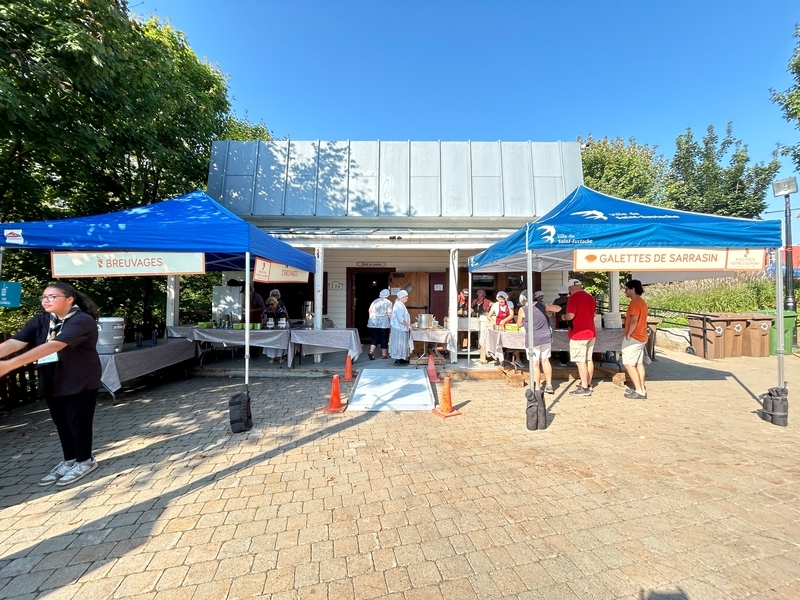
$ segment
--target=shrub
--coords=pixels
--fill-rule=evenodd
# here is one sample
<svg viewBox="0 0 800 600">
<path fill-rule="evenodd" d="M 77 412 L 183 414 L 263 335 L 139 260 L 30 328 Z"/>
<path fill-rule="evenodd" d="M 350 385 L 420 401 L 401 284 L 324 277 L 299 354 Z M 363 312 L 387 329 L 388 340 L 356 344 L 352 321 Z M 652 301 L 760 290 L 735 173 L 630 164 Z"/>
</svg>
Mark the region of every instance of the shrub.
<svg viewBox="0 0 800 600">
<path fill-rule="evenodd" d="M 687 323 L 684 313 L 706 313 L 733 312 L 737 313 L 775 308 L 775 283 L 773 278 L 760 273 L 737 272 L 733 277 L 648 285 L 644 297 L 651 311 L 678 325 Z"/>
</svg>

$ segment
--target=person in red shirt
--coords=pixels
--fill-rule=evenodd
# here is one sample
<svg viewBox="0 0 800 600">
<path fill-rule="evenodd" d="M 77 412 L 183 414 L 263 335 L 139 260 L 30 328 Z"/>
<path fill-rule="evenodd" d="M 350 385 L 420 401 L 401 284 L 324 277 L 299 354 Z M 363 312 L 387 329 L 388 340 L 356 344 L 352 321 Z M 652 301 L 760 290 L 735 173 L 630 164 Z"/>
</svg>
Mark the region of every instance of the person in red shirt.
<svg viewBox="0 0 800 600">
<path fill-rule="evenodd" d="M 630 300 L 625 319 L 625 336 L 621 345 L 621 350 L 623 363 L 634 387 L 625 392 L 625 397 L 631 399 L 646 399 L 647 395 L 645 387 L 645 369 L 644 360 L 646 343 L 648 339 L 647 328 L 647 318 L 648 308 L 646 303 L 641 297 L 644 288 L 639 280 L 630 280 L 625 285 L 625 294 Z"/>
<path fill-rule="evenodd" d="M 596 310 L 596 304 L 594 298 L 583 290 L 581 282 L 573 278 L 569 283 L 569 297 L 563 319 L 568 321 L 569 329 L 568 335 L 570 342 L 570 359 L 576 363 L 581 381 L 579 386 L 569 394 L 577 396 L 591 396 L 593 391 L 592 382 L 594 369 L 592 355 L 596 337 L 594 321 Z"/>
<path fill-rule="evenodd" d="M 471 316 L 478 316 L 478 317 L 486 315 L 492 306 L 493 302 L 486 297 L 486 291 L 482 289 L 478 289 L 476 292 L 476 299 L 472 301 L 471 310 Z"/>
</svg>

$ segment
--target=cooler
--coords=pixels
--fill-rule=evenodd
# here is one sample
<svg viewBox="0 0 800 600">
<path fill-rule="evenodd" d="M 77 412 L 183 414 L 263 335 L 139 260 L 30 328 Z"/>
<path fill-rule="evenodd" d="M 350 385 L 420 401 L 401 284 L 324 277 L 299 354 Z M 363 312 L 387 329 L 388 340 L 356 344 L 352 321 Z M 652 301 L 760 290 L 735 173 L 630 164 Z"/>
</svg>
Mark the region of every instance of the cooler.
<svg viewBox="0 0 800 600">
<path fill-rule="evenodd" d="M 98 341 L 96 347 L 98 354 L 112 354 L 121 352 L 124 341 L 124 319 L 120 317 L 100 317 L 98 320 Z"/>
</svg>

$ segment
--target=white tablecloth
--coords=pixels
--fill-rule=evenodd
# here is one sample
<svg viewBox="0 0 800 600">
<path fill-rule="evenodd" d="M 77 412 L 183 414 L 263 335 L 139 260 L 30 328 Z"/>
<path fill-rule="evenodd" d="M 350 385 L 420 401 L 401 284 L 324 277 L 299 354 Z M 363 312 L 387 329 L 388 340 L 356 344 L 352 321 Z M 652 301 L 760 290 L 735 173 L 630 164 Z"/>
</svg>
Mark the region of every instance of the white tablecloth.
<svg viewBox="0 0 800 600">
<path fill-rule="evenodd" d="M 411 335 L 411 340 L 441 345 L 446 344 L 450 357 L 450 362 L 453 363 L 457 362 L 457 345 L 450 331 L 446 329 L 418 329 L 412 328 Z"/>
<path fill-rule="evenodd" d="M 193 329 L 197 329 L 195 325 L 180 325 L 178 326 L 167 326 L 166 329 L 167 334 L 167 338 L 187 338 Z"/>
<path fill-rule="evenodd" d="M 122 387 L 122 383 L 175 364 L 195 358 L 197 354 L 197 344 L 191 343 L 184 339 L 173 339 L 159 342 L 155 347 L 149 345 L 137 348 L 133 345 L 124 345 L 123 352 L 112 354 L 99 354 L 102 368 L 101 381 L 105 388 L 113 393 Z"/>
<path fill-rule="evenodd" d="M 346 329 L 291 329 L 291 345 L 302 344 L 302 355 L 321 354 L 346 350 L 355 363 L 362 351 L 358 330 L 353 328 Z M 294 354 L 293 346 L 290 351 L 290 356 Z"/>
<path fill-rule="evenodd" d="M 290 330 L 282 329 L 275 329 L 271 330 L 250 330 L 250 346 L 256 346 L 264 348 L 284 349 L 287 353 L 287 366 L 291 367 L 293 354 L 290 350 Z M 205 329 L 193 328 L 186 339 L 198 341 L 222 343 L 228 346 L 244 346 L 245 330 L 211 329 Z"/>
<path fill-rule="evenodd" d="M 484 345 L 486 352 L 498 357 L 503 356 L 503 348 L 516 349 L 526 349 L 526 334 L 522 332 L 512 332 L 501 330 L 495 330 L 490 328 L 485 331 Z M 595 352 L 620 351 L 622 341 L 624 337 L 624 331 L 620 329 L 602 329 L 597 331 L 597 336 L 594 349 Z M 569 344 L 567 330 L 553 330 L 552 351 L 569 351 Z"/>
</svg>

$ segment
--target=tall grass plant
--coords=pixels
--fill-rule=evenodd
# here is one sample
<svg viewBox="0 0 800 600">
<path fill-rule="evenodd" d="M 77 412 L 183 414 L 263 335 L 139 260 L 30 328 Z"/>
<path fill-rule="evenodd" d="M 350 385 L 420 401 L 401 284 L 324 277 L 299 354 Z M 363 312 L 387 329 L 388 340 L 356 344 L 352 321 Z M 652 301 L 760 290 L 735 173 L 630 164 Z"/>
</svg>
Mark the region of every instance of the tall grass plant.
<svg viewBox="0 0 800 600">
<path fill-rule="evenodd" d="M 650 285 L 646 287 L 645 299 L 652 312 L 662 315 L 676 327 L 688 322 L 684 313 L 712 313 L 729 312 L 738 313 L 762 310 L 775 309 L 775 280 L 761 273 L 750 273 L 740 272 L 731 277 L 667 283 Z"/>
</svg>

